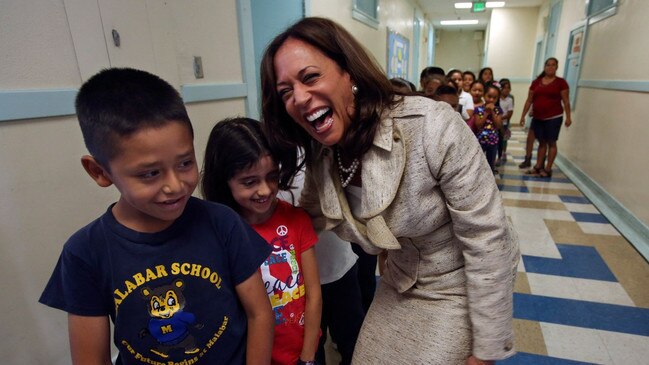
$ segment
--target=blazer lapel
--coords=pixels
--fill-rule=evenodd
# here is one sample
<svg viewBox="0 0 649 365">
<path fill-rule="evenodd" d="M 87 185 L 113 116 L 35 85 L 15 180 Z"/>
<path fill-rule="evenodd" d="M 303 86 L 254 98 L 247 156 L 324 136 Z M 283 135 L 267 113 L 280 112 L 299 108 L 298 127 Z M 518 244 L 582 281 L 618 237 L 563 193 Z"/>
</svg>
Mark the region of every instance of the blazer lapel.
<svg viewBox="0 0 649 365">
<path fill-rule="evenodd" d="M 406 163 L 405 142 L 399 129 L 393 125 L 392 117 L 387 117 L 382 120 L 374 140 L 374 146 L 364 155 L 362 166 L 362 193 L 360 218 L 369 219 L 380 214 L 390 205 L 395 198 L 401 182 Z"/>
</svg>

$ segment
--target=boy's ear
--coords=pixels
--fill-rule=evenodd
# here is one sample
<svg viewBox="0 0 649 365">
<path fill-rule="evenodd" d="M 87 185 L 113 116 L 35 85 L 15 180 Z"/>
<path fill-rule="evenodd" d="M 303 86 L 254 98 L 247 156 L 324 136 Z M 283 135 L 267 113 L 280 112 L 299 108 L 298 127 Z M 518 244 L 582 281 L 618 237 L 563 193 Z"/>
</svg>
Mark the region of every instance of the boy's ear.
<svg viewBox="0 0 649 365">
<path fill-rule="evenodd" d="M 81 163 L 85 170 L 92 179 L 101 187 L 107 187 L 112 185 L 112 181 L 109 175 L 101 165 L 95 158 L 89 155 L 84 155 L 81 159 Z"/>
</svg>

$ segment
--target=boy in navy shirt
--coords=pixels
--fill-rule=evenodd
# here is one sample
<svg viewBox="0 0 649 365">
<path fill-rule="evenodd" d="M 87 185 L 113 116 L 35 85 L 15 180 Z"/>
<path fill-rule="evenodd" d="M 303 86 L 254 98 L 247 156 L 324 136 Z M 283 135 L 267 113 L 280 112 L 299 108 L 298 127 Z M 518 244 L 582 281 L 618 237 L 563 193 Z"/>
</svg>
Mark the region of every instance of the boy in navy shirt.
<svg viewBox="0 0 649 365">
<path fill-rule="evenodd" d="M 76 108 L 85 143 L 91 155 L 82 156 L 81 162 L 87 173 L 101 187 L 116 186 L 121 197 L 99 218 L 74 234 L 65 245 L 53 274 L 40 299 L 41 303 L 68 312 L 68 327 L 73 364 L 110 364 L 110 318 L 114 324 L 114 343 L 119 350 L 117 364 L 269 364 L 273 335 L 273 315 L 258 269 L 270 252 L 270 246 L 227 207 L 191 197 L 198 182 L 198 173 L 193 144 L 193 129 L 182 100 L 174 88 L 158 77 L 143 71 L 123 68 L 103 70 L 85 83 L 77 96 Z"/>
</svg>

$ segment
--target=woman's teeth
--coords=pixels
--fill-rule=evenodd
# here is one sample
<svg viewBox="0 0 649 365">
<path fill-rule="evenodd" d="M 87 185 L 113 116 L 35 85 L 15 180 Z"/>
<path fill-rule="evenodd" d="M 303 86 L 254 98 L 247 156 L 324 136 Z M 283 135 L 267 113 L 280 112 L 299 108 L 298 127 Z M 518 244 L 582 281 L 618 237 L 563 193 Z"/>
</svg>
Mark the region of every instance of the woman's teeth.
<svg viewBox="0 0 649 365">
<path fill-rule="evenodd" d="M 314 113 L 308 116 L 307 115 L 307 120 L 311 123 L 312 123 L 325 114 L 331 109 L 327 108 L 323 108 L 321 109 L 320 109 Z"/>
</svg>

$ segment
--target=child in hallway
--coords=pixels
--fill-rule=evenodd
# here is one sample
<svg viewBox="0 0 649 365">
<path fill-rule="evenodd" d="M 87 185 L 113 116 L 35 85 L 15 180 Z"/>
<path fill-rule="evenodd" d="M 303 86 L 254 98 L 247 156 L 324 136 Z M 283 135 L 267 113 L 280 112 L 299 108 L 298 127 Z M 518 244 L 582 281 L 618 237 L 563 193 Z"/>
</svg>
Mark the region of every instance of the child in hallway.
<svg viewBox="0 0 649 365">
<path fill-rule="evenodd" d="M 319 278 L 314 246 L 318 239 L 308 215 L 303 210 L 277 198 L 279 189 L 286 190 L 290 187 L 279 186 L 279 168 L 270 151 L 259 122 L 246 118 L 232 118 L 217 123 L 211 132 L 206 149 L 202 182 L 202 191 L 205 199 L 229 205 L 268 242 L 272 251 L 260 269 L 275 316 L 275 333 L 271 364 L 314 364 L 320 332 L 321 295 Z"/>
<path fill-rule="evenodd" d="M 503 112 L 499 105 L 500 94 L 500 90 L 496 84 L 492 83 L 485 87 L 484 104 L 479 106 L 474 109 L 475 120 L 475 124 L 478 140 L 485 154 L 490 167 L 494 173 L 498 172 L 495 168 L 495 161 L 499 140 L 498 131 L 502 126 L 502 122 Z"/>
<path fill-rule="evenodd" d="M 484 93 L 484 84 L 477 80 L 472 82 L 469 88 L 473 103 L 474 107 L 472 117 L 466 120 L 467 124 L 474 133 L 477 133 L 476 122 L 477 117 L 476 112 L 477 108 L 484 105 L 483 95 Z"/>
<path fill-rule="evenodd" d="M 159 77 L 143 71 L 125 68 L 114 68 L 101 71 L 83 84 L 76 98 L 76 110 L 86 146 L 91 154 L 80 158 L 84 169 L 101 188 L 115 185 L 121 196 L 103 215 L 74 234 L 66 243 L 57 265 L 40 299 L 41 303 L 68 312 L 68 330 L 73 365 L 111 364 L 109 317 L 114 325 L 114 343 L 119 352 L 116 363 L 123 365 L 148 363 L 237 364 L 269 364 L 272 344 L 273 318 L 258 269 L 270 252 L 268 245 L 229 208 L 191 197 L 199 179 L 194 150 L 192 125 L 180 95 L 173 87 Z"/>
<path fill-rule="evenodd" d="M 502 127 L 499 131 L 499 137 L 498 152 L 496 166 L 504 165 L 507 161 L 507 142 L 511 135 L 509 127 L 514 108 L 514 100 L 512 95 L 510 95 L 511 91 L 511 84 L 508 78 L 502 78 L 499 83 L 501 88 L 501 93 L 499 103 L 500 106 L 503 111 L 502 120 Z"/>
</svg>

